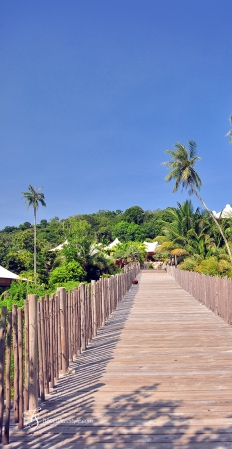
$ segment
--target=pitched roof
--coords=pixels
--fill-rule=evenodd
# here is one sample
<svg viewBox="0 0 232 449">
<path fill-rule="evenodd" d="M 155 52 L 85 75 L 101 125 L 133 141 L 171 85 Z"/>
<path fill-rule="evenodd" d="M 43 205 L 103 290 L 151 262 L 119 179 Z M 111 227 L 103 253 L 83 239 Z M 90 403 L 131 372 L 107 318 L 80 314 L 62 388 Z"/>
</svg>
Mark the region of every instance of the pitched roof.
<svg viewBox="0 0 232 449">
<path fill-rule="evenodd" d="M 117 239 L 119 238 L 116 238 L 112 243 L 108 245 L 105 249 L 111 249 L 118 244 L 122 243 Z"/>
<path fill-rule="evenodd" d="M 151 252 L 155 252 L 156 249 L 158 245 L 158 242 L 146 242 L 144 241 L 143 243 L 146 249 L 146 252 L 151 253 Z"/>
<path fill-rule="evenodd" d="M 19 276 L 2 267 L 1 265 L 0 268 L 0 278 L 11 279 L 19 279 Z"/>
</svg>

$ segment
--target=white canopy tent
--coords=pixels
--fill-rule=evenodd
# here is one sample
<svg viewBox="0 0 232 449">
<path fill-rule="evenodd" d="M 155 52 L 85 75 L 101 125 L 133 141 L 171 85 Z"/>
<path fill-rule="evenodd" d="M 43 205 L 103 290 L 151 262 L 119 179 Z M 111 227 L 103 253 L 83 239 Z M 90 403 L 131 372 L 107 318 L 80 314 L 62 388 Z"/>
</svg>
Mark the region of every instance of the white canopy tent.
<svg viewBox="0 0 232 449">
<path fill-rule="evenodd" d="M 20 279 L 19 278 L 19 276 L 13 273 L 1 266 L 0 267 L 0 286 L 10 286 L 12 280 Z"/>
<path fill-rule="evenodd" d="M 154 253 L 158 246 L 159 245 L 158 242 L 148 242 L 144 241 L 143 243 L 146 249 L 146 252 L 149 253 Z"/>
<path fill-rule="evenodd" d="M 59 251 L 63 249 L 63 246 L 68 244 L 68 240 L 65 240 L 65 242 L 61 244 L 60 244 L 56 247 L 52 249 L 49 250 L 50 252 Z"/>
<path fill-rule="evenodd" d="M 107 249 L 111 249 L 116 246 L 116 245 L 121 243 L 117 237 L 113 242 L 106 247 L 104 248 Z"/>
<path fill-rule="evenodd" d="M 0 268 L 0 278 L 13 279 L 19 279 L 19 276 L 2 267 L 1 265 Z"/>
</svg>

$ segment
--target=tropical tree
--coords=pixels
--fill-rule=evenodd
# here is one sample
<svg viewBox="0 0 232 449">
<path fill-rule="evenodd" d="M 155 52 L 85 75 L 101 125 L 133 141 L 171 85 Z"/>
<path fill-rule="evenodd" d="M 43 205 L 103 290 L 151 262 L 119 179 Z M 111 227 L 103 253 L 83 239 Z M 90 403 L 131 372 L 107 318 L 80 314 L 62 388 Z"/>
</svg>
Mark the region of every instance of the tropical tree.
<svg viewBox="0 0 232 449">
<path fill-rule="evenodd" d="M 125 263 L 138 261 L 143 262 L 146 254 L 146 250 L 144 245 L 140 242 L 128 241 L 130 242 L 125 242 L 117 244 L 112 250 L 112 254 L 111 254 L 114 260 L 119 260 L 120 262 L 120 266 L 122 267 Z"/>
<path fill-rule="evenodd" d="M 66 235 L 67 240 L 67 244 L 63 246 L 62 252 L 65 257 L 66 261 L 70 262 L 74 260 L 78 262 L 83 268 L 87 273 L 87 280 L 96 279 L 97 273 L 108 271 L 110 263 L 110 258 L 102 251 L 102 246 L 95 243 L 95 236 L 90 225 L 85 220 L 75 221 L 72 217 L 69 221 L 69 228 Z"/>
<path fill-rule="evenodd" d="M 145 214 L 142 208 L 138 206 L 133 206 L 127 209 L 126 209 L 123 215 L 123 220 L 130 223 L 134 223 L 138 225 L 142 224 L 144 222 Z"/>
<path fill-rule="evenodd" d="M 216 224 L 222 236 L 226 246 L 231 261 L 232 263 L 232 257 L 229 245 L 221 227 L 217 220 L 213 214 L 206 205 L 201 197 L 198 192 L 202 184 L 201 180 L 198 174 L 195 170 L 194 167 L 197 161 L 201 159 L 197 154 L 197 144 L 193 141 L 189 141 L 189 150 L 181 143 L 175 143 L 175 150 L 165 150 L 165 152 L 171 155 L 172 159 L 171 161 L 164 162 L 163 164 L 172 169 L 170 173 L 165 177 L 166 182 L 173 180 L 175 181 L 173 192 L 176 192 L 181 185 L 183 190 L 185 188 L 189 188 L 189 194 L 194 193 L 197 197 L 205 209 L 207 210 L 215 224 Z"/>
<path fill-rule="evenodd" d="M 22 192 L 22 194 L 24 198 L 26 203 L 28 203 L 28 209 L 31 205 L 32 206 L 34 211 L 34 281 L 36 285 L 36 276 L 37 272 L 36 255 L 36 213 L 40 204 L 45 207 L 47 205 L 46 204 L 44 200 L 44 194 L 40 192 L 43 188 L 44 187 L 39 187 L 37 191 L 33 186 L 29 184 L 27 192 Z"/>
<path fill-rule="evenodd" d="M 186 237 L 189 230 L 197 228 L 199 220 L 203 221 L 202 220 L 202 216 L 198 207 L 195 213 L 191 200 L 187 200 L 181 204 L 177 203 L 178 208 L 171 208 L 167 209 L 166 213 L 166 217 L 168 221 L 165 220 L 161 221 L 163 226 L 162 231 L 167 236 L 171 239 L 175 239 L 181 237 Z"/>
</svg>

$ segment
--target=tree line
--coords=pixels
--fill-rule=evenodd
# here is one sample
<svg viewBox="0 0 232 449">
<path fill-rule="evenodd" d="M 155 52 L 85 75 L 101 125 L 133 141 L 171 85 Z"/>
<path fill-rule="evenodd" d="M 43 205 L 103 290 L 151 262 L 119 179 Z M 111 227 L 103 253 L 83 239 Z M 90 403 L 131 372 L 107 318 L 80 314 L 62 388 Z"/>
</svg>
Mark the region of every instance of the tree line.
<svg viewBox="0 0 232 449">
<path fill-rule="evenodd" d="M 48 221 L 44 219 L 36 224 L 36 213 L 39 205 L 46 206 L 44 195 L 41 187 L 37 190 L 30 184 L 27 192 L 22 192 L 28 207 L 32 206 L 34 213 L 33 224 L 26 222 L 17 226 L 7 226 L 0 231 L 0 264 L 28 281 L 26 287 L 27 291 L 36 287 L 38 295 L 40 289 L 50 288 L 54 290 L 58 285 L 72 288 L 79 282 L 88 282 L 102 275 L 115 274 L 124 263 L 136 260 L 142 262 L 148 256 L 142 241 L 157 241 L 159 245 L 153 258 L 177 264 L 183 269 L 193 270 L 207 274 L 232 277 L 232 218 L 216 218 L 207 206 L 199 193 L 202 183 L 194 165 L 201 159 L 197 154 L 197 147 L 195 141 L 190 141 L 188 150 L 182 143 L 176 143 L 173 150 L 164 150 L 172 158 L 163 164 L 171 170 L 166 177 L 166 182 L 174 181 L 173 193 L 180 189 L 188 189 L 190 194 L 195 194 L 203 207 L 195 210 L 190 199 L 174 207 L 152 210 L 144 210 L 139 206 L 133 206 L 123 211 L 100 210 L 96 213 L 75 215 L 65 219 L 56 217 Z M 111 249 L 106 247 L 116 238 L 120 240 L 120 244 Z M 19 286 L 13 283 L 10 289 L 12 296 L 14 287 L 19 298 Z M 25 282 L 20 285 L 25 294 Z M 226 134 L 231 137 L 232 129 Z"/>
</svg>

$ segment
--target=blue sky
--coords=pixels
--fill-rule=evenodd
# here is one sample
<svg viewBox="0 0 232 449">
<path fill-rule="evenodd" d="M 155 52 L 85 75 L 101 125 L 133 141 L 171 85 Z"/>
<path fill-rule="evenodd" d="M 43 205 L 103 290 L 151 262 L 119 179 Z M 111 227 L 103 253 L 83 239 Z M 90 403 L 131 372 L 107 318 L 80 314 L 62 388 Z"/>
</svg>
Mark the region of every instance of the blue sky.
<svg viewBox="0 0 232 449">
<path fill-rule="evenodd" d="M 37 187 L 44 186 L 47 207 L 39 210 L 38 219 L 65 218 L 71 215 L 95 212 L 101 209 L 115 210 L 137 205 L 150 210 L 172 206 L 187 199 L 187 192 L 172 194 L 172 185 L 164 182 L 167 169 L 160 164 L 168 158 L 163 149 L 172 149 L 176 141 L 186 144 L 191 139 L 196 140 L 201 160 L 196 167 L 202 179 L 201 196 L 212 210 L 220 210 L 228 203 L 232 203 L 231 185 L 232 148 L 224 134 L 230 129 L 229 117 L 232 112 L 232 67 L 231 26 L 232 0 L 104 0 L 2 0 L 0 7 L 0 151 L 1 155 L 0 198 L 0 228 L 33 220 L 32 211 L 27 210 L 21 194 L 31 184 Z M 195 207 L 199 205 L 197 200 L 193 199 Z"/>
</svg>

